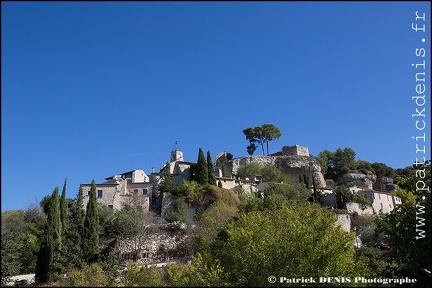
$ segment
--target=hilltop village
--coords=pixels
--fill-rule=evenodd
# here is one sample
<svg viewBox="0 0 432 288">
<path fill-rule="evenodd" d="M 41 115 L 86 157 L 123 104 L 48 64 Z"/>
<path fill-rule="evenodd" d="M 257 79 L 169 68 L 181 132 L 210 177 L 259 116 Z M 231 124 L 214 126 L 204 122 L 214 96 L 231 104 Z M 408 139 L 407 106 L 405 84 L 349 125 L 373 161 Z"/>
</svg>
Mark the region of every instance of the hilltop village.
<svg viewBox="0 0 432 288">
<path fill-rule="evenodd" d="M 310 155 L 307 147 L 295 145 L 282 147 L 282 151 L 266 156 L 248 156 L 229 159 L 227 152 L 222 152 L 217 155 L 213 164 L 216 181 L 219 187 L 232 190 L 240 188 L 247 193 L 259 193 L 269 186 L 279 184 L 277 183 L 263 181 L 262 175 L 252 175 L 242 178 L 234 176 L 224 178 L 223 174 L 236 175 L 240 167 L 247 165 L 254 162 L 263 165 L 270 165 L 275 166 L 289 177 L 291 183 L 300 183 L 306 178 L 307 182 L 312 184 L 309 186 L 312 202 L 316 196 L 316 201 L 325 207 L 336 212 L 337 222 L 345 231 L 352 231 L 352 225 L 351 220 L 354 213 L 361 215 L 376 215 L 381 211 L 387 214 L 394 209 L 397 204 L 401 204 L 401 199 L 390 192 L 398 188 L 391 178 L 385 177 L 377 179 L 374 174 L 346 173 L 339 181 L 349 187 L 350 193 L 359 195 L 372 205 L 366 205 L 352 201 L 343 201 L 341 205 L 336 193 L 332 187 L 328 187 L 321 170 L 320 164 L 314 157 Z M 176 200 L 164 195 L 162 201 L 157 202 L 156 198 L 160 195 L 158 188 L 168 168 L 172 181 L 177 184 L 185 180 L 190 180 L 192 167 L 196 162 L 185 161 L 183 152 L 176 146 L 171 152 L 170 159 L 159 172 L 151 171 L 150 175 L 141 170 L 132 170 L 107 177 L 104 182 L 96 184 L 98 203 L 113 210 L 117 210 L 127 207 L 133 207 L 140 211 L 158 211 L 163 221 L 165 210 Z M 162 241 L 164 246 L 168 246 L 175 250 L 176 244 L 167 235 L 163 236 L 159 235 L 152 242 L 153 251 L 157 250 L 158 242 Z M 84 197 L 84 208 L 87 205 L 91 184 L 81 184 Z M 360 243 L 360 236 L 355 243 Z M 131 250 L 126 247 L 124 251 Z"/>
<path fill-rule="evenodd" d="M 257 275 L 258 279 L 246 280 L 248 288 L 258 282 L 265 286 L 268 277 L 260 276 L 263 266 L 269 274 L 281 267 L 291 274 L 303 264 L 304 275 L 333 268 L 333 263 L 348 263 L 332 274 L 341 275 L 347 271 L 353 276 L 359 274 L 380 277 L 386 273 L 386 263 L 393 265 L 398 258 L 385 263 L 383 257 L 399 250 L 398 241 L 400 233 L 411 229 L 413 238 L 426 239 L 426 232 L 417 232 L 419 226 L 411 227 L 409 222 L 386 224 L 405 209 L 410 209 L 415 216 L 425 212 L 415 210 L 416 197 L 406 190 L 414 172 L 410 167 L 396 171 L 382 163 L 355 160 L 355 151 L 349 148 L 338 149 L 334 152 L 324 150 L 317 157 L 310 155 L 308 147 L 296 145 L 282 147 L 281 151 L 263 156 L 246 156 L 234 158 L 230 152 L 219 152 L 213 160 L 208 150 L 206 159 L 200 147 L 197 162 L 187 161 L 177 142 L 168 161 L 159 171 L 131 170 L 106 177 L 104 181 L 81 185 L 76 199 L 66 203 L 66 180 L 60 197 L 57 186 L 41 205 L 42 211 L 37 209 L 7 213 L 2 218 L 2 227 L 8 227 L 9 232 L 2 234 L 2 252 L 8 259 L 4 264 L 10 269 L 1 280 L 6 284 L 55 283 L 61 287 L 70 286 L 141 286 L 205 286 L 209 284 L 219 287 L 227 281 L 237 288 L 238 275 Z M 28 229 L 23 225 L 17 225 L 18 216 L 42 239 L 23 251 L 16 248 L 23 243 L 28 243 L 26 230 L 21 233 L 22 241 L 17 243 L 16 229 Z M 45 264 L 48 258 L 45 253 L 56 255 L 57 259 Z M 43 279 L 45 266 L 55 269 Z M 19 254 L 23 260 L 21 266 L 13 266 L 20 261 Z M 405 259 L 400 259 L 401 265 L 405 265 Z M 393 177 L 400 186 L 393 183 Z M 22 271 L 21 275 L 13 271 Z"/>
</svg>

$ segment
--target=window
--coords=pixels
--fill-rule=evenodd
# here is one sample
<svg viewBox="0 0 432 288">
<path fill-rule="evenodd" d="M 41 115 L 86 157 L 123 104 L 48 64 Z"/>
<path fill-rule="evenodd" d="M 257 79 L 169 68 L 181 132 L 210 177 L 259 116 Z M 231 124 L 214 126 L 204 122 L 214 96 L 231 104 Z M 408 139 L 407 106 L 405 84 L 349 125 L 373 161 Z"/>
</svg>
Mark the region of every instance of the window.
<svg viewBox="0 0 432 288">
<path fill-rule="evenodd" d="M 134 189 L 133 191 L 134 195 L 137 195 L 138 193 L 138 189 Z"/>
<path fill-rule="evenodd" d="M 392 206 L 393 205 L 389 204 L 389 207 L 392 208 Z"/>
<path fill-rule="evenodd" d="M 97 192 L 98 194 L 98 198 L 102 198 L 102 190 L 98 190 Z"/>
<path fill-rule="evenodd" d="M 378 193 L 378 197 L 381 201 L 380 193 Z"/>
<path fill-rule="evenodd" d="M 148 189 L 144 188 L 146 189 L 143 189 L 143 193 L 141 194 L 146 195 L 148 194 Z"/>
<path fill-rule="evenodd" d="M 108 208 L 111 210 L 113 210 L 113 205 L 108 205 Z"/>
<path fill-rule="evenodd" d="M 383 203 L 380 203 L 381 209 L 383 209 Z"/>
</svg>

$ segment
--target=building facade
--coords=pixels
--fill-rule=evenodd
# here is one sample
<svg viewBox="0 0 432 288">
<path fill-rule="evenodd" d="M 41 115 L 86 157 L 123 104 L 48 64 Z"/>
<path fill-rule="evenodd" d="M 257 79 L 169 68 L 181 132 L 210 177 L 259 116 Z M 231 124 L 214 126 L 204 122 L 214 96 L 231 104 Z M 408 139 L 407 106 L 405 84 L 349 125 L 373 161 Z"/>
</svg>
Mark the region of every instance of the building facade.
<svg viewBox="0 0 432 288">
<path fill-rule="evenodd" d="M 127 207 L 133 207 L 141 211 L 148 211 L 149 209 L 154 188 L 154 182 L 150 181 L 150 177 L 142 170 L 133 170 L 131 171 L 119 174 L 106 178 L 107 181 L 96 185 L 96 195 L 98 203 L 111 209 L 118 210 Z M 84 208 L 86 208 L 88 203 L 91 186 L 91 184 L 81 184 L 84 198 Z"/>
</svg>

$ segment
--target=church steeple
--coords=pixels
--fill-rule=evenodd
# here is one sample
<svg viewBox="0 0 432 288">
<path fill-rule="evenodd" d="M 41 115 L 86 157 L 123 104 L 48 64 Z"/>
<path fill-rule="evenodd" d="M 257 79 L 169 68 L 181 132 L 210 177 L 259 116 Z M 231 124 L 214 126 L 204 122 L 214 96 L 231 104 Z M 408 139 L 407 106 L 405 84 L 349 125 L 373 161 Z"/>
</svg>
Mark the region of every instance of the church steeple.
<svg viewBox="0 0 432 288">
<path fill-rule="evenodd" d="M 183 153 L 180 149 L 178 141 L 175 142 L 175 146 L 174 148 L 171 152 L 171 158 L 170 162 L 181 161 L 183 161 Z"/>
</svg>

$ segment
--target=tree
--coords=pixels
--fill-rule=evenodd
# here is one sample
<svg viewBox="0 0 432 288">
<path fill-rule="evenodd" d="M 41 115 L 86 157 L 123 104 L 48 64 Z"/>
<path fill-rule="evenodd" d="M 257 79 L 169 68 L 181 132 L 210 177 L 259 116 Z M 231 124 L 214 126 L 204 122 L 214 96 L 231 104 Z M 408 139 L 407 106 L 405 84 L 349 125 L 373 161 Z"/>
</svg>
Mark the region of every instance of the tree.
<svg viewBox="0 0 432 288">
<path fill-rule="evenodd" d="M 67 272 L 68 278 L 65 278 L 58 281 L 57 285 L 61 287 L 110 287 L 115 283 L 110 283 L 109 278 L 105 274 L 101 267 L 98 263 L 94 263 L 90 264 L 86 264 L 80 269 L 74 268 Z"/>
<path fill-rule="evenodd" d="M 269 142 L 275 139 L 278 140 L 282 135 L 282 134 L 278 128 L 272 124 L 263 124 L 262 127 L 262 133 L 263 133 L 266 145 L 267 156 L 268 155 L 270 155 L 268 146 Z"/>
<path fill-rule="evenodd" d="M 122 276 L 123 282 L 123 286 L 128 287 L 162 287 L 164 286 L 163 275 L 164 275 L 163 270 L 154 266 L 149 268 L 143 267 L 138 267 L 137 263 L 133 263 L 127 267 L 129 268 L 124 271 Z"/>
<path fill-rule="evenodd" d="M 334 153 L 328 150 L 323 150 L 325 151 L 320 152 L 317 159 L 320 164 L 323 175 L 327 178 L 331 179 L 334 177 L 329 177 L 330 174 L 332 174 L 334 167 L 333 158 L 334 160 Z"/>
<path fill-rule="evenodd" d="M 354 150 L 350 148 L 347 147 L 342 150 L 341 148 L 338 148 L 334 154 L 334 162 L 336 171 L 338 175 L 344 174 L 350 172 L 348 171 L 353 170 L 356 168 L 355 155 L 356 155 Z"/>
<path fill-rule="evenodd" d="M 67 254 L 68 263 L 67 267 L 70 268 L 75 267 L 80 268 L 83 264 L 83 239 L 85 216 L 85 211 L 83 207 L 83 197 L 82 185 L 80 185 L 78 192 L 76 201 L 72 204 L 71 213 L 69 224 L 69 228 L 66 232 L 66 236 Z"/>
<path fill-rule="evenodd" d="M 34 203 L 30 203 L 24 213 L 24 219 L 27 225 L 26 234 L 24 238 L 24 244 L 26 248 L 21 255 L 22 267 L 20 274 L 25 274 L 34 273 L 36 264 L 37 256 L 40 247 L 41 241 L 41 236 L 43 235 L 44 229 L 47 219 L 47 215 L 45 215 L 38 204 Z"/>
<path fill-rule="evenodd" d="M 227 287 L 228 285 L 222 279 L 222 275 L 223 271 L 219 263 L 209 260 L 209 255 L 202 253 L 198 253 L 192 257 L 192 262 L 190 266 L 182 264 L 170 264 L 166 266 L 165 278 L 169 287 L 206 287 L 210 286 L 219 287 Z"/>
<path fill-rule="evenodd" d="M 340 277 L 354 277 L 358 275 L 369 275 L 364 263 L 355 262 L 354 239 L 354 233 L 343 231 L 340 226 L 334 227 L 335 219 L 332 213 L 313 205 L 308 204 L 303 206 L 284 207 L 274 210 L 255 211 L 240 214 L 237 221 L 231 221 L 225 230 L 219 233 L 218 239 L 212 245 L 212 262 L 221 264 L 223 281 L 230 284 L 226 286 L 244 286 L 251 287 L 268 286 L 268 275 L 288 275 L 292 278 L 300 278 L 305 275 L 316 278 L 321 277 L 331 277 L 336 274 Z M 357 286 L 359 283 L 331 283 L 330 286 Z"/>
<path fill-rule="evenodd" d="M 207 156 L 208 174 L 208 184 L 212 185 L 216 185 L 215 170 L 213 162 L 211 156 L 210 151 L 207 151 Z"/>
<path fill-rule="evenodd" d="M 1 286 L 5 287 L 10 277 L 15 275 L 19 275 L 22 268 L 21 255 L 24 248 L 24 239 L 25 234 L 21 232 L 7 232 L 1 234 Z M 3 221 L 3 214 L 2 219 Z"/>
<path fill-rule="evenodd" d="M 84 225 L 83 253 L 87 263 L 92 263 L 97 262 L 100 250 L 99 245 L 99 222 L 97 201 L 96 194 L 96 185 L 94 180 L 92 180 L 89 198 L 87 205 L 85 220 Z"/>
<path fill-rule="evenodd" d="M 66 232 L 68 228 L 68 216 L 69 218 L 68 211 L 68 205 L 66 199 L 66 187 L 67 179 L 65 179 L 64 184 L 62 191 L 60 203 L 60 213 L 62 228 L 62 238 L 65 239 Z"/>
<path fill-rule="evenodd" d="M 262 149 L 263 155 L 266 155 L 264 149 L 264 145 L 266 145 L 266 151 L 268 156 L 269 154 L 268 143 L 274 139 L 278 140 L 282 135 L 282 134 L 278 128 L 272 124 L 264 124 L 261 126 L 257 126 L 253 128 L 248 127 L 243 130 L 243 132 L 246 136 L 246 140 L 248 140 L 250 145 L 247 148 L 248 153 L 252 156 L 256 148 L 255 143 L 258 143 Z"/>
<path fill-rule="evenodd" d="M 41 205 L 43 211 L 47 216 L 49 212 L 49 209 L 51 201 L 51 195 L 45 195 L 40 202 L 40 207 Z"/>
<path fill-rule="evenodd" d="M 374 169 L 372 167 L 371 163 L 367 162 L 369 161 L 362 160 L 358 160 L 355 165 L 357 170 L 362 173 L 366 175 L 372 173 L 374 173 Z"/>
<path fill-rule="evenodd" d="M 60 210 L 60 204 L 58 191 L 58 187 L 56 187 L 51 195 L 49 209 L 48 217 L 44 233 L 42 236 L 42 241 L 38 255 L 36 265 L 35 278 L 37 283 L 44 283 L 52 281 L 56 279 L 58 275 L 62 270 L 60 266 L 61 249 L 61 236 L 62 232 Z"/>
<path fill-rule="evenodd" d="M 393 248 L 386 254 L 387 262 L 396 264 L 395 268 L 385 271 L 393 277 L 405 277 L 417 279 L 417 285 L 422 286 L 427 286 L 431 281 L 431 274 L 427 271 L 431 271 L 431 262 L 430 257 L 422 257 L 430 252 L 431 247 L 430 242 L 430 217 L 426 216 L 421 223 L 419 222 L 418 207 L 403 204 L 398 206 L 388 214 L 380 214 L 377 223 L 377 231 L 385 234 L 388 238 L 388 244 Z M 426 215 L 430 215 L 430 202 L 425 206 L 423 211 Z M 424 234 L 420 238 L 418 231 L 423 228 Z M 419 224 L 423 224 L 420 228 Z"/>
<path fill-rule="evenodd" d="M 252 176 L 261 175 L 262 173 L 263 167 L 264 166 L 257 162 L 251 162 L 251 163 L 244 165 L 240 166 L 237 172 L 236 176 L 242 178 L 244 178 Z"/>
<path fill-rule="evenodd" d="M 266 165 L 262 167 L 262 171 L 261 174 L 263 178 L 263 181 L 279 183 L 289 183 L 290 181 L 289 177 L 280 170 L 275 166 L 271 165 Z"/>
<path fill-rule="evenodd" d="M 171 173 L 170 171 L 171 169 L 170 164 L 168 161 L 165 165 L 165 166 L 163 169 L 163 175 L 162 182 L 159 184 L 158 189 L 161 194 L 167 193 L 172 191 L 174 187 L 174 184 L 171 177 Z"/>
<path fill-rule="evenodd" d="M 186 223 L 187 217 L 188 217 L 186 209 L 187 209 L 187 204 L 184 199 L 185 198 L 182 198 L 178 199 L 169 205 L 165 212 L 164 216 L 165 220 L 169 223 L 177 222 Z"/>
<path fill-rule="evenodd" d="M 258 147 L 254 144 L 256 143 L 250 143 L 249 147 L 248 145 L 247 148 L 247 152 L 251 157 L 256 150 L 257 148 Z"/>
<path fill-rule="evenodd" d="M 300 203 L 306 201 L 307 199 L 311 194 L 310 190 L 300 184 L 295 184 L 295 185 L 288 183 L 282 183 L 280 184 L 276 184 L 269 186 L 266 187 L 263 192 L 264 192 L 265 196 L 274 195 L 281 195 L 285 197 L 289 200 L 293 200 Z"/>
<path fill-rule="evenodd" d="M 430 253 L 431 247 L 431 220 L 430 216 L 431 208 L 431 196 L 430 192 L 431 178 L 431 169 L 429 160 L 424 163 L 413 166 L 414 174 L 410 173 L 410 169 L 404 169 L 406 173 L 399 173 L 399 181 L 401 189 L 395 191 L 394 194 L 402 197 L 402 204 L 396 206 L 389 214 L 380 214 L 377 220 L 377 231 L 385 234 L 388 238 L 388 242 L 392 248 L 386 256 L 388 263 L 393 263 L 397 266 L 391 270 L 386 271 L 393 277 L 406 277 L 417 280 L 416 286 L 428 286 L 431 281 L 431 261 L 430 257 L 422 257 Z M 424 185 L 429 191 L 422 189 L 418 190 Z"/>
<path fill-rule="evenodd" d="M 357 163 L 355 159 L 355 151 L 348 147 L 343 149 L 339 148 L 334 152 L 327 150 L 320 152 L 318 156 L 318 160 L 321 165 L 322 171 L 326 179 L 331 179 L 336 181 L 339 176 L 354 170 L 357 168 Z M 361 167 L 365 165 L 369 168 L 367 164 L 360 162 Z"/>
<path fill-rule="evenodd" d="M 201 252 L 210 248 L 210 244 L 215 240 L 218 234 L 222 229 L 226 223 L 238 214 L 237 209 L 237 205 L 230 205 L 222 201 L 216 201 L 210 206 L 211 208 L 206 210 L 202 215 L 198 223 L 198 228 L 197 226 L 198 233 L 195 239 L 194 238 L 195 245 Z"/>
<path fill-rule="evenodd" d="M 375 162 L 371 164 L 373 171 L 377 177 L 377 178 L 386 177 L 394 178 L 395 176 L 395 170 L 392 168 L 383 163 Z"/>
<path fill-rule="evenodd" d="M 18 210 L 2 212 L 1 219 L 1 272 L 2 286 L 6 286 L 9 276 L 19 275 L 23 265 L 21 258 L 22 252 L 24 248 L 24 239 L 27 228 L 24 217 L 25 217 L 24 210 Z"/>
<path fill-rule="evenodd" d="M 35 273 L 37 256 L 41 245 L 41 241 L 47 219 L 47 215 L 43 212 L 38 204 L 30 203 L 26 209 L 12 210 L 2 212 L 1 217 L 1 275 L 3 287 L 8 277 L 16 275 Z"/>
<path fill-rule="evenodd" d="M 399 188 L 395 190 L 390 193 L 401 198 L 402 204 L 407 206 L 410 207 L 414 207 L 416 204 L 417 196 L 411 192 L 405 190 L 401 188 Z"/>
<path fill-rule="evenodd" d="M 208 168 L 206 160 L 202 149 L 200 148 L 199 147 L 199 152 L 198 159 L 195 172 L 196 176 L 196 181 L 198 184 L 205 185 L 208 183 Z"/>
<path fill-rule="evenodd" d="M 248 127 L 243 130 L 244 135 L 246 136 L 246 140 L 248 140 L 250 145 L 246 147 L 249 155 L 250 153 L 251 157 L 255 151 L 257 147 L 254 142 L 258 142 L 257 136 L 257 132 L 255 128 L 252 128 Z M 263 155 L 264 153 L 264 148 L 263 150 Z M 259 144 L 261 144 L 260 142 Z M 263 149 L 263 146 L 262 147 Z"/>
</svg>

